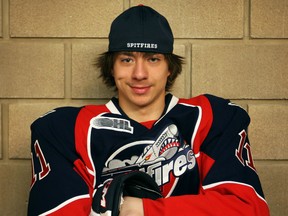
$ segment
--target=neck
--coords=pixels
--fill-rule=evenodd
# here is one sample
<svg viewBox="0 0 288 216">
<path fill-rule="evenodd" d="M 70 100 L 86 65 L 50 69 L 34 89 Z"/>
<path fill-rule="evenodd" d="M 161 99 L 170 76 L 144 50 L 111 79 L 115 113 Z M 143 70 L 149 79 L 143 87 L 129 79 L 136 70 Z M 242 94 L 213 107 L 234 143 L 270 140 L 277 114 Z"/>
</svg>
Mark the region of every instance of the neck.
<svg viewBox="0 0 288 216">
<path fill-rule="evenodd" d="M 164 108 L 164 105 L 163 108 L 160 109 L 158 106 L 157 109 L 145 109 L 141 108 L 137 110 L 130 111 L 129 113 L 126 113 L 130 118 L 138 122 L 144 122 L 152 120 L 156 120 L 160 118 L 163 112 Z"/>
<path fill-rule="evenodd" d="M 138 122 L 144 122 L 152 120 L 158 120 L 161 116 L 164 110 L 165 106 L 165 99 L 162 100 L 164 101 L 159 101 L 158 103 L 154 103 L 149 105 L 141 106 L 133 105 L 135 106 L 126 106 L 122 104 L 121 105 L 121 101 L 119 101 L 119 104 L 122 109 L 125 113 L 130 118 Z"/>
</svg>

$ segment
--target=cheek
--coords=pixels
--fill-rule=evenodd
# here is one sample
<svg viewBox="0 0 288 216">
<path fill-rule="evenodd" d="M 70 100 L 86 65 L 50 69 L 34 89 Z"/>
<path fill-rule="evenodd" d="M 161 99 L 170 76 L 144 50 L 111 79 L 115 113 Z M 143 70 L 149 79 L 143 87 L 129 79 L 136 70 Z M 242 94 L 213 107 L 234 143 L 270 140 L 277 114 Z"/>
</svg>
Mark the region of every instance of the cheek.
<svg viewBox="0 0 288 216">
<path fill-rule="evenodd" d="M 115 80 L 118 79 L 118 80 L 121 79 L 127 78 L 127 77 L 129 73 L 129 68 L 118 66 L 120 65 L 115 64 L 113 70 L 112 74 Z"/>
<path fill-rule="evenodd" d="M 125 79 L 126 79 L 124 75 L 117 73 L 118 74 L 114 74 L 114 78 L 115 82 L 120 82 Z"/>
<path fill-rule="evenodd" d="M 170 72 L 168 71 L 162 70 L 161 73 L 158 69 L 158 71 L 154 71 L 154 74 L 156 74 L 156 76 L 154 76 L 155 81 L 163 83 L 166 82 L 170 75 Z"/>
<path fill-rule="evenodd" d="M 116 68 L 115 69 L 114 71 L 113 69 L 112 76 L 113 76 L 115 80 L 121 79 L 122 76 L 123 78 L 123 73 L 121 72 L 122 71 Z"/>
<path fill-rule="evenodd" d="M 116 86 L 119 88 L 121 87 L 123 83 L 125 83 L 127 79 L 127 74 L 125 73 L 120 72 L 122 71 L 115 71 L 113 75 Z"/>
</svg>

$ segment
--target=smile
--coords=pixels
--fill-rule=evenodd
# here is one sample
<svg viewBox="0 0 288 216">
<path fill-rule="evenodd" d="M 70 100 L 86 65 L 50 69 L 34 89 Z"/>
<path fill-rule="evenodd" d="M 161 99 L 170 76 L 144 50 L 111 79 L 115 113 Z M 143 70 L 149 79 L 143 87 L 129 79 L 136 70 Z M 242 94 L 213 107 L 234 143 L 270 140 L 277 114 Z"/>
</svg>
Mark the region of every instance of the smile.
<svg viewBox="0 0 288 216">
<path fill-rule="evenodd" d="M 150 88 L 150 86 L 136 87 L 138 86 L 132 86 L 131 88 L 134 93 L 139 94 L 144 94 L 148 92 Z"/>
</svg>

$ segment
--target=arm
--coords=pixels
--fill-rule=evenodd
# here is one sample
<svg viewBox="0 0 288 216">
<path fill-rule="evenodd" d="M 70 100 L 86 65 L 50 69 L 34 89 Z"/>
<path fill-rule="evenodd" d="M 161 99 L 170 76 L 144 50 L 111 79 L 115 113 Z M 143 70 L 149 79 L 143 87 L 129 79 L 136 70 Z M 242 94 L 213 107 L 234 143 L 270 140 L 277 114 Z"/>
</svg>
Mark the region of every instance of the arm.
<svg viewBox="0 0 288 216">
<path fill-rule="evenodd" d="M 120 212 L 119 216 L 144 216 L 144 212 L 142 199 L 138 198 L 130 197 L 124 197 L 124 201 L 122 205 L 120 207 Z"/>
<path fill-rule="evenodd" d="M 213 112 L 213 123 L 208 134 L 203 142 L 194 145 L 193 149 L 197 157 L 197 161 L 199 168 L 201 185 L 199 189 L 199 193 L 195 195 L 183 195 L 159 199 L 155 201 L 147 199 L 143 199 L 143 204 L 145 216 L 155 215 L 159 214 L 167 216 L 174 215 L 245 215 L 249 216 L 254 215 L 264 216 L 269 215 L 269 210 L 262 191 L 260 182 L 254 166 L 251 154 L 251 147 L 246 133 L 249 122 L 249 118 L 246 112 L 239 107 L 231 104 L 229 106 L 227 101 L 208 96 Z"/>
<path fill-rule="evenodd" d="M 53 111 L 49 114 L 37 120 L 31 125 L 32 137 L 31 141 L 32 163 L 32 180 L 29 198 L 28 211 L 28 215 L 89 215 L 91 208 L 91 190 L 87 181 L 85 181 L 85 172 L 84 165 L 78 157 L 75 150 L 74 133 L 74 127 L 76 118 L 79 110 L 75 108 L 62 108 Z"/>
</svg>

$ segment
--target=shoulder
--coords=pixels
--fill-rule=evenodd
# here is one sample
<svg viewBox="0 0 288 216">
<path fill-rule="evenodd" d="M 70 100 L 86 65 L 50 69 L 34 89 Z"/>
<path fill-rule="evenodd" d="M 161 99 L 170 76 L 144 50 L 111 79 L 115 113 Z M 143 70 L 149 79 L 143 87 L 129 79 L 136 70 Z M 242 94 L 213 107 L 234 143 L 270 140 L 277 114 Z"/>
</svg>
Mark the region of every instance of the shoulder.
<svg viewBox="0 0 288 216">
<path fill-rule="evenodd" d="M 186 99 L 182 98 L 180 98 L 178 103 L 182 104 L 186 104 L 203 107 L 208 106 L 209 106 L 214 110 L 219 111 L 228 109 L 229 110 L 238 110 L 244 113 L 246 113 L 246 112 L 241 106 L 236 104 L 232 102 L 228 99 L 209 94 L 205 94 L 201 95 Z"/>
<path fill-rule="evenodd" d="M 31 129 L 43 128 L 58 128 L 65 127 L 70 124 L 74 125 L 76 119 L 78 114 L 83 107 L 59 107 L 49 111 L 38 118 L 31 124 Z"/>
<path fill-rule="evenodd" d="M 108 112 L 106 105 L 103 104 L 99 105 L 87 105 L 79 107 L 58 107 L 49 111 L 41 116 L 32 123 L 31 127 L 38 126 L 42 124 L 55 124 L 59 125 L 64 124 L 75 123 L 77 119 L 79 116 L 84 115 L 90 116 L 95 115 L 93 116 L 98 115 L 105 112 Z"/>
<path fill-rule="evenodd" d="M 232 102 L 228 99 L 209 94 L 205 94 L 187 99 L 179 99 L 179 104 L 189 105 L 192 106 L 196 106 L 200 108 L 204 116 L 207 115 L 213 119 L 214 124 L 218 122 L 222 125 L 236 119 L 238 121 L 244 121 L 249 123 L 250 119 L 248 113 L 240 106 Z"/>
<path fill-rule="evenodd" d="M 240 119 L 238 120 L 250 121 L 249 115 L 248 114 L 244 108 L 243 108 L 239 105 L 230 101 L 230 100 L 219 97 L 212 95 L 206 94 L 205 97 L 207 97 L 212 108 L 213 112 L 213 116 L 216 117 L 228 119 L 235 118 Z"/>
</svg>

